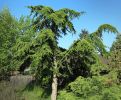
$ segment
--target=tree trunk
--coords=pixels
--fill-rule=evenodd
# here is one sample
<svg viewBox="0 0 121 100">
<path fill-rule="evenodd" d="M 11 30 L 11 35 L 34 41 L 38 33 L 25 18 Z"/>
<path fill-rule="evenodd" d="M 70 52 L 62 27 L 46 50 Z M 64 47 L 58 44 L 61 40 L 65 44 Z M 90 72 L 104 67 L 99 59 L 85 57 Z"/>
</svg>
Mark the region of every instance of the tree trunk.
<svg viewBox="0 0 121 100">
<path fill-rule="evenodd" d="M 53 76 L 52 89 L 51 100 L 56 100 L 57 96 L 57 77 L 55 73 Z"/>
<path fill-rule="evenodd" d="M 54 69 L 55 73 L 53 73 L 53 78 L 52 85 L 52 89 L 51 100 L 56 100 L 57 96 L 57 84 L 58 86 L 57 80 L 57 76 L 56 72 L 57 66 L 56 58 L 54 58 Z"/>
</svg>

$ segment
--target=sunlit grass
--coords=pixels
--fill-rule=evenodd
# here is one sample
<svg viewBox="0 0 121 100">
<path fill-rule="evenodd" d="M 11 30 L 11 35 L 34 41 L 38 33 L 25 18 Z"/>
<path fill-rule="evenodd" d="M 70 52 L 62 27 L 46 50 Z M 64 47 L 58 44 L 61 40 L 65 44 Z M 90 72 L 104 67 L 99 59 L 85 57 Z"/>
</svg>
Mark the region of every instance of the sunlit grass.
<svg viewBox="0 0 121 100">
<path fill-rule="evenodd" d="M 44 90 L 38 86 L 33 86 L 35 87 L 31 90 L 26 90 L 22 92 L 22 98 L 25 100 L 50 100 L 50 96 L 48 97 L 43 97 L 44 93 Z"/>
</svg>

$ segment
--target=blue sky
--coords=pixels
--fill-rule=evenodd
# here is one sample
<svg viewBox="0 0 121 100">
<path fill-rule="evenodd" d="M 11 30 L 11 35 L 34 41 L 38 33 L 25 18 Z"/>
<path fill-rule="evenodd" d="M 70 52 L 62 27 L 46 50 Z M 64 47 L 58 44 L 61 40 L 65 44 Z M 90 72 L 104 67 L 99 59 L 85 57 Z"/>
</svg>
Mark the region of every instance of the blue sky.
<svg viewBox="0 0 121 100">
<path fill-rule="evenodd" d="M 78 11 L 85 11 L 86 13 L 86 14 L 82 16 L 78 19 L 73 20 L 74 25 L 77 32 L 77 34 L 73 35 L 69 34 L 65 36 L 64 37 L 59 39 L 59 45 L 65 48 L 67 48 L 72 44 L 74 40 L 78 39 L 78 36 L 82 28 L 83 29 L 87 29 L 90 33 L 95 31 L 98 27 L 99 25 L 107 23 L 116 26 L 120 33 L 121 29 L 121 0 L 0 0 L 0 10 L 4 7 L 8 7 L 12 14 L 13 15 L 18 18 L 22 15 L 29 15 L 30 13 L 29 9 L 25 6 L 32 5 L 42 5 L 49 6 L 56 10 L 60 9 L 61 8 L 69 8 Z M 110 47 L 112 43 L 115 39 L 115 35 L 111 34 L 109 34 L 105 33 L 103 39 L 106 46 Z"/>
</svg>

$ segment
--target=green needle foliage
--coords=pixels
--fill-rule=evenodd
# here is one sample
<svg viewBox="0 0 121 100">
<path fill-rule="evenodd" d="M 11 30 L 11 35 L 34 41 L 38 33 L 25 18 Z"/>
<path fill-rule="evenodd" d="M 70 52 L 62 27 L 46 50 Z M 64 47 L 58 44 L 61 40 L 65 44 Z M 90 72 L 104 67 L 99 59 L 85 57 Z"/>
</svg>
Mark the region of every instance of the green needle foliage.
<svg viewBox="0 0 121 100">
<path fill-rule="evenodd" d="M 101 72 L 104 70 L 108 70 L 104 64 L 100 61 L 99 57 L 100 53 L 101 55 L 105 55 L 107 53 L 106 50 L 106 49 L 102 41 L 102 35 L 103 31 L 108 32 L 112 32 L 117 34 L 118 32 L 116 28 L 110 25 L 106 24 L 99 26 L 98 30 L 96 32 L 89 34 L 88 31 L 84 30 L 82 30 L 82 32 L 80 35 L 80 39 L 79 39 L 76 41 L 74 43 L 71 47 L 68 52 L 69 52 L 67 56 L 68 57 L 65 65 L 69 65 L 72 73 L 69 78 L 72 79 L 73 82 L 68 81 L 70 82 L 69 83 L 65 89 L 59 92 L 58 100 L 99 100 L 118 100 L 121 98 L 120 95 L 121 91 L 120 90 L 120 86 L 116 84 L 120 83 L 119 82 L 117 78 L 117 73 L 114 71 L 113 70 L 109 72 L 102 75 Z"/>
<path fill-rule="evenodd" d="M 90 34 L 86 30 L 82 30 L 82 33 L 80 35 L 80 39 L 79 39 L 73 43 L 71 47 L 70 46 L 69 50 L 65 51 L 66 52 L 66 56 L 64 60 L 65 60 L 65 66 L 68 66 L 68 71 L 69 71 L 74 74 L 72 76 L 70 75 L 72 80 L 79 76 L 80 76 L 80 75 L 85 77 L 90 76 L 95 73 L 94 70 L 96 71 L 97 70 L 101 69 L 100 66 L 102 67 L 103 70 L 103 64 L 101 65 L 101 61 L 99 61 L 99 57 L 100 53 L 102 55 L 106 55 L 107 52 L 105 47 L 101 38 L 98 34 L 102 34 L 103 31 L 113 32 L 118 33 L 117 29 L 116 28 L 112 26 L 107 24 L 104 24 L 100 26 L 99 27 L 97 31 Z M 63 69 L 62 72 L 64 72 Z M 94 73 L 91 73 L 92 72 Z"/>
<path fill-rule="evenodd" d="M 27 7 L 31 9 L 31 14 L 33 18 L 32 21 L 32 27 L 36 34 L 34 38 L 32 40 L 30 45 L 30 43 L 26 45 L 26 42 L 24 42 L 26 46 L 24 46 L 26 48 L 20 48 L 20 56 L 18 56 L 20 59 L 21 61 L 23 58 L 23 62 L 29 61 L 26 59 L 30 59 L 30 66 L 35 70 L 36 78 L 40 80 L 42 84 L 42 86 L 48 86 L 52 82 L 55 80 L 57 83 L 57 77 L 59 73 L 59 72 L 58 68 L 61 62 L 59 64 L 58 61 L 62 58 L 58 58 L 60 50 L 59 51 L 58 42 L 58 38 L 61 37 L 62 34 L 66 35 L 67 33 L 68 32 L 75 33 L 75 30 L 71 20 L 80 16 L 80 13 L 73 10 L 67 9 L 62 9 L 54 11 L 52 8 L 44 6 L 38 5 L 40 6 L 29 6 Z M 52 91 L 52 95 L 57 93 L 57 88 L 55 89 L 56 93 L 53 93 L 55 91 Z M 56 88 L 58 84 L 55 84 L 55 86 Z M 55 99 L 56 97 L 56 95 L 55 94 Z M 23 45 L 23 43 L 21 44 Z M 22 64 L 24 63 L 20 63 Z"/>
<path fill-rule="evenodd" d="M 88 31 L 84 30 L 82 30 L 82 33 L 80 35 L 80 39 L 84 39 L 83 38 L 87 40 L 95 47 L 96 51 L 102 55 L 104 55 L 108 52 L 106 52 L 106 47 L 103 43 L 102 38 L 104 32 L 112 33 L 117 35 L 118 33 L 117 29 L 113 26 L 109 24 L 102 24 L 104 25 L 100 25 L 96 31 L 90 34 L 89 35 Z"/>
<path fill-rule="evenodd" d="M 80 13 L 73 10 L 72 10 L 65 8 L 58 10 L 54 11 L 53 9 L 49 7 L 43 6 L 39 5 L 41 6 L 29 6 L 27 7 L 31 9 L 31 13 L 33 16 L 33 23 L 35 30 L 38 30 L 36 31 L 43 29 L 50 29 L 54 32 L 56 37 L 60 37 L 62 34 L 66 35 L 67 33 L 68 32 L 75 33 L 75 30 L 73 25 L 71 21 L 72 19 L 77 18 L 81 15 L 79 14 L 83 14 L 83 12 Z"/>
<path fill-rule="evenodd" d="M 42 86 L 47 87 L 51 85 L 52 84 L 52 80 L 56 79 L 57 82 L 57 78 L 59 75 L 60 74 L 59 69 L 62 62 L 59 62 L 61 59 L 60 55 L 61 51 L 58 45 L 58 38 L 61 37 L 62 34 L 66 35 L 68 33 L 66 32 L 74 33 L 76 32 L 72 23 L 71 20 L 80 16 L 80 13 L 73 10 L 67 9 L 62 9 L 54 11 L 52 8 L 39 5 L 41 6 L 28 6 L 31 10 L 32 21 L 30 25 L 31 27 L 31 29 L 29 29 L 29 28 L 22 33 L 25 33 L 21 36 L 25 38 L 19 38 L 16 44 L 13 48 L 13 52 L 15 50 L 14 64 L 17 64 L 17 62 L 19 67 L 26 65 L 29 59 L 29 62 L 28 67 L 30 66 L 32 71 L 35 75 L 37 80 L 39 80 L 40 81 Z M 29 31 L 31 34 L 31 30 L 34 35 L 29 37 L 32 40 L 28 41 L 25 39 L 26 35 Z M 17 61 L 15 61 L 15 60 L 19 60 Z"/>
<path fill-rule="evenodd" d="M 110 58 L 109 56 L 110 64 L 110 68 L 111 70 L 115 70 L 118 74 L 118 77 L 121 82 L 121 35 L 118 35 L 116 39 L 116 42 L 115 40 L 111 48 L 110 53 Z"/>
<path fill-rule="evenodd" d="M 94 48 L 86 39 L 82 39 L 82 40 L 75 41 L 75 43 L 70 47 L 68 51 L 65 52 L 67 52 L 66 56 L 64 60 L 64 64 L 63 65 L 65 69 L 62 69 L 63 74 L 64 73 L 67 73 L 68 77 L 72 80 L 71 81 L 75 79 L 75 78 L 79 76 L 83 76 L 85 77 L 90 76 L 91 72 L 90 74 L 91 66 L 96 63 L 96 53 Z"/>
<path fill-rule="evenodd" d="M 27 60 L 27 63 L 29 63 L 29 60 L 26 59 L 30 59 L 28 55 L 28 52 L 30 49 L 31 44 L 32 46 L 32 42 L 35 37 L 35 36 L 33 28 L 30 27 L 31 23 L 31 19 L 29 17 L 25 18 L 26 17 L 21 17 L 18 22 L 18 31 L 19 29 L 18 35 L 18 39 L 17 37 L 15 45 L 11 48 L 12 50 L 13 55 L 12 59 L 11 66 L 13 70 L 19 70 L 21 65 Z M 26 64 L 25 66 L 27 66 Z"/>
<path fill-rule="evenodd" d="M 17 26 L 18 24 L 16 19 L 12 16 L 7 8 L 5 8 L 1 11 L 0 12 L 0 76 L 4 76 L 5 73 L 6 75 L 9 69 L 10 71 L 10 67 L 9 63 L 11 62 L 12 55 L 12 52 L 10 48 L 14 45 L 17 37 L 17 31 L 18 33 Z"/>
</svg>

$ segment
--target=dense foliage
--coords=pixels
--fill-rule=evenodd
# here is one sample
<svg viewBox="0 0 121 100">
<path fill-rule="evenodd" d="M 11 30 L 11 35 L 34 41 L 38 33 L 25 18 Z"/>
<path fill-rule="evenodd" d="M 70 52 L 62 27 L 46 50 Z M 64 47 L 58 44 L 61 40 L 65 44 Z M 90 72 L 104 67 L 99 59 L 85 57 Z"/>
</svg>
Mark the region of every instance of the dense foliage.
<svg viewBox="0 0 121 100">
<path fill-rule="evenodd" d="M 115 74 L 113 77 L 111 74 L 113 73 L 108 74 L 110 75 L 101 76 L 94 76 L 90 78 L 91 77 L 87 78 L 81 77 L 81 76 L 79 77 L 73 82 L 69 84 L 66 90 L 60 91 L 60 93 L 58 97 L 58 100 L 120 100 L 121 98 L 120 94 L 121 92 L 121 86 L 116 85 L 116 81 L 117 81 Z"/>
<path fill-rule="evenodd" d="M 17 37 L 17 32 L 18 32 L 17 28 L 17 24 L 18 24 L 16 20 L 10 13 L 6 7 L 5 9 L 3 9 L 0 13 L 0 75 L 6 74 L 7 71 L 11 69 L 9 64 L 11 61 L 12 56 L 12 52 L 10 48 L 14 45 Z"/>
<path fill-rule="evenodd" d="M 115 70 L 117 72 L 119 80 L 121 81 L 121 35 L 118 35 L 116 39 L 117 40 L 113 42 L 115 43 L 113 43 L 110 51 L 110 58 L 109 56 L 110 64 L 110 68 L 111 70 Z"/>
</svg>

